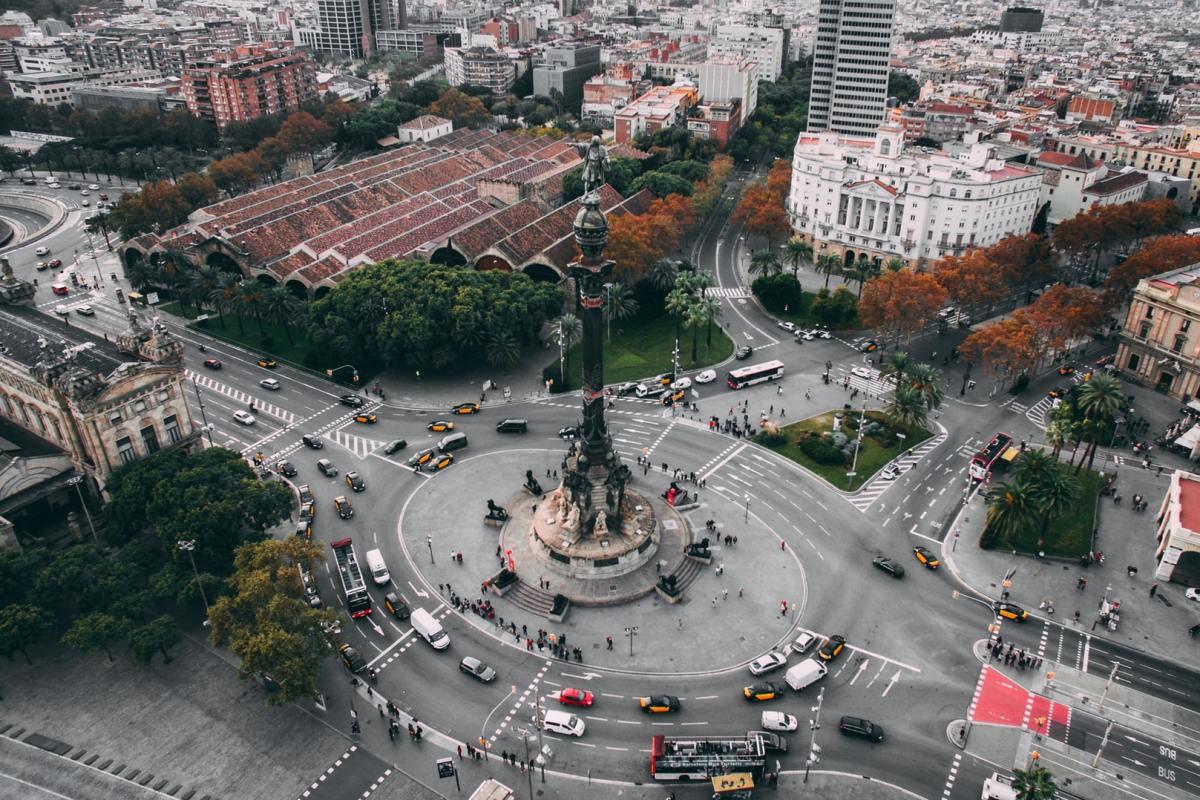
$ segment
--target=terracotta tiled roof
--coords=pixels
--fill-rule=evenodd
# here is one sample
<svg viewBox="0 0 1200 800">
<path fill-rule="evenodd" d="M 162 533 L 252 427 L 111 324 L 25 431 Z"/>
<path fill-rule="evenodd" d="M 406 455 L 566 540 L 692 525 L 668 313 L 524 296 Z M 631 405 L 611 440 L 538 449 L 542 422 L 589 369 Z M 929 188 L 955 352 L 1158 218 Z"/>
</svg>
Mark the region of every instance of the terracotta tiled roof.
<svg viewBox="0 0 1200 800">
<path fill-rule="evenodd" d="M 1083 190 L 1085 194 L 1089 194 L 1105 196 L 1115 194 L 1147 181 L 1147 176 L 1143 173 L 1135 171 L 1129 171 L 1100 180 Z"/>
</svg>

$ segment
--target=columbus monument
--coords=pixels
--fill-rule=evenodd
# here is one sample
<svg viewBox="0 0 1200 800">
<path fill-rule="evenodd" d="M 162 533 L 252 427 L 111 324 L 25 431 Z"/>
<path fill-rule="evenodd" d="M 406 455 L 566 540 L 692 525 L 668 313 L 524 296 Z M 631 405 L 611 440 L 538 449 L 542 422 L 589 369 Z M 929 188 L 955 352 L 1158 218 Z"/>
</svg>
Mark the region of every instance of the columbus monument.
<svg viewBox="0 0 1200 800">
<path fill-rule="evenodd" d="M 597 136 L 584 149 L 583 194 L 574 224 L 574 235 L 581 254 L 569 267 L 582 326 L 582 415 L 579 438 L 562 461 L 562 484 L 546 495 L 534 516 L 532 533 L 535 550 L 552 571 L 578 578 L 624 576 L 647 563 L 657 551 L 660 533 L 651 503 L 628 487 L 633 475 L 614 450 L 606 419 L 603 361 L 603 312 L 607 280 L 615 263 L 602 257 L 609 233 L 608 221 L 601 207 L 600 190 L 605 184 L 609 157 Z"/>
</svg>

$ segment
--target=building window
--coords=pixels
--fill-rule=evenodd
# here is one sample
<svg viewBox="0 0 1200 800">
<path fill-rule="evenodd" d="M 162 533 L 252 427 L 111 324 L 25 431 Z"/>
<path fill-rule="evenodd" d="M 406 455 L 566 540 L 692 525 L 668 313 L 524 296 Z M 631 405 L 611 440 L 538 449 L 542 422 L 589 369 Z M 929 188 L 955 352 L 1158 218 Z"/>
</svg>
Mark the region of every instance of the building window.
<svg viewBox="0 0 1200 800">
<path fill-rule="evenodd" d="M 1191 320 L 1187 319 L 1183 319 L 1181 323 L 1179 329 L 1181 333 L 1185 333 L 1189 331 L 1190 325 Z"/>
<path fill-rule="evenodd" d="M 1185 334 L 1180 333 L 1175 336 L 1171 350 L 1175 353 L 1180 353 L 1186 343 L 1187 337 Z"/>
<path fill-rule="evenodd" d="M 118 455 L 122 463 L 127 465 L 136 462 L 136 455 L 134 451 L 131 439 L 128 437 L 121 437 L 117 442 Z"/>
<path fill-rule="evenodd" d="M 1151 323 L 1147 322 L 1141 322 L 1139 329 L 1139 338 L 1144 340 L 1148 337 L 1151 326 Z"/>
<path fill-rule="evenodd" d="M 110 425 L 115 426 L 121 425 L 122 417 L 119 411 L 115 411 L 109 415 Z"/>
<path fill-rule="evenodd" d="M 1136 371 L 1140 363 L 1140 355 L 1131 353 L 1128 360 L 1128 369 L 1132 371 Z"/>
<path fill-rule="evenodd" d="M 164 426 L 167 437 L 172 444 L 176 444 L 180 442 L 182 437 L 179 429 L 178 420 L 176 415 L 171 415 L 164 418 Z"/>
</svg>

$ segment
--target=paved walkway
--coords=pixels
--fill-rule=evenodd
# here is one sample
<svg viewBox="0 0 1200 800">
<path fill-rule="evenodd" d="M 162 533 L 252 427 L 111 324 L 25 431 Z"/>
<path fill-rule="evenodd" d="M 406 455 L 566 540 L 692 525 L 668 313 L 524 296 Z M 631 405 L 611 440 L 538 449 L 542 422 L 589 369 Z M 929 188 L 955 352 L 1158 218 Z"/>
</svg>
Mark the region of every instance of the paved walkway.
<svg viewBox="0 0 1200 800">
<path fill-rule="evenodd" d="M 1011 567 L 1017 570 L 1010 593 L 1012 601 L 1037 614 L 1043 599 L 1052 599 L 1058 620 L 1069 622 L 1075 610 L 1080 610 L 1084 627 L 1099 638 L 1108 639 L 1139 649 L 1151 649 L 1200 669 L 1200 649 L 1186 630 L 1199 621 L 1197 604 L 1184 598 L 1184 586 L 1159 582 L 1155 598 L 1148 596 L 1154 582 L 1154 518 L 1167 488 L 1170 474 L 1124 464 L 1116 473 L 1123 500 L 1119 506 L 1108 497 L 1100 497 L 1096 549 L 1105 554 L 1105 564 L 1083 568 L 1076 560 L 1037 559 L 998 550 L 986 551 L 977 547 L 984 523 L 985 502 L 982 490 L 976 492 L 958 519 L 956 540 L 952 534 L 943 545 L 944 562 L 967 585 L 991 599 L 999 598 L 1002 577 Z M 1095 610 L 1106 593 L 1121 601 L 1121 619 L 1118 631 L 1110 632 L 1102 625 L 1090 630 Z M 1129 499 L 1135 494 L 1142 494 L 1150 505 L 1145 512 L 1135 512 Z M 1088 579 L 1085 591 L 1075 588 L 1079 577 Z M 1129 575 L 1128 566 L 1136 567 L 1136 575 Z"/>
</svg>

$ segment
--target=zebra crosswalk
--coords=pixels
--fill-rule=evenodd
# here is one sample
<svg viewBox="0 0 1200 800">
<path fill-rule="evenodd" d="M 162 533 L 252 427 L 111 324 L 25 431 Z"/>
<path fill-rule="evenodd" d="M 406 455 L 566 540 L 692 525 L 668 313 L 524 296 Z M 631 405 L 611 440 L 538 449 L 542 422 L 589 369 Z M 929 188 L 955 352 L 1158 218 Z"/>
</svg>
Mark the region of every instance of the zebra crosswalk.
<svg viewBox="0 0 1200 800">
<path fill-rule="evenodd" d="M 365 458 L 373 452 L 383 447 L 387 442 L 372 439 L 345 432 L 344 430 L 333 430 L 323 433 L 322 437 L 338 445 L 351 452 L 359 458 Z"/>
<path fill-rule="evenodd" d="M 875 397 L 881 397 L 893 391 L 895 387 L 892 379 L 882 377 L 878 370 L 870 369 L 870 377 L 852 374 L 843 367 L 838 370 L 842 374 L 837 380 L 843 384 Z"/>
<path fill-rule="evenodd" d="M 719 286 L 707 288 L 705 291 L 706 296 L 730 299 L 749 299 L 752 295 L 749 289 L 740 286 L 734 287 Z"/>
<path fill-rule="evenodd" d="M 865 513 L 877 499 L 896 483 L 896 479 L 887 479 L 878 475 L 870 481 L 855 495 L 848 499 L 850 503 L 860 511 Z M 944 429 L 894 462 L 904 471 L 909 470 L 930 452 L 940 446 L 948 437 L 948 433 Z"/>
<path fill-rule="evenodd" d="M 1053 407 L 1054 399 L 1049 397 L 1045 397 L 1031 407 L 1025 412 L 1025 416 L 1039 428 L 1045 430 L 1048 424 L 1046 418 L 1047 412 Z"/>
<path fill-rule="evenodd" d="M 226 396 L 242 404 L 248 404 L 253 401 L 258 412 L 272 416 L 288 425 L 295 423 L 298 418 L 295 414 L 270 403 L 262 401 L 239 389 L 230 386 L 205 375 L 189 370 L 185 370 L 187 377 L 203 388 Z"/>
</svg>

